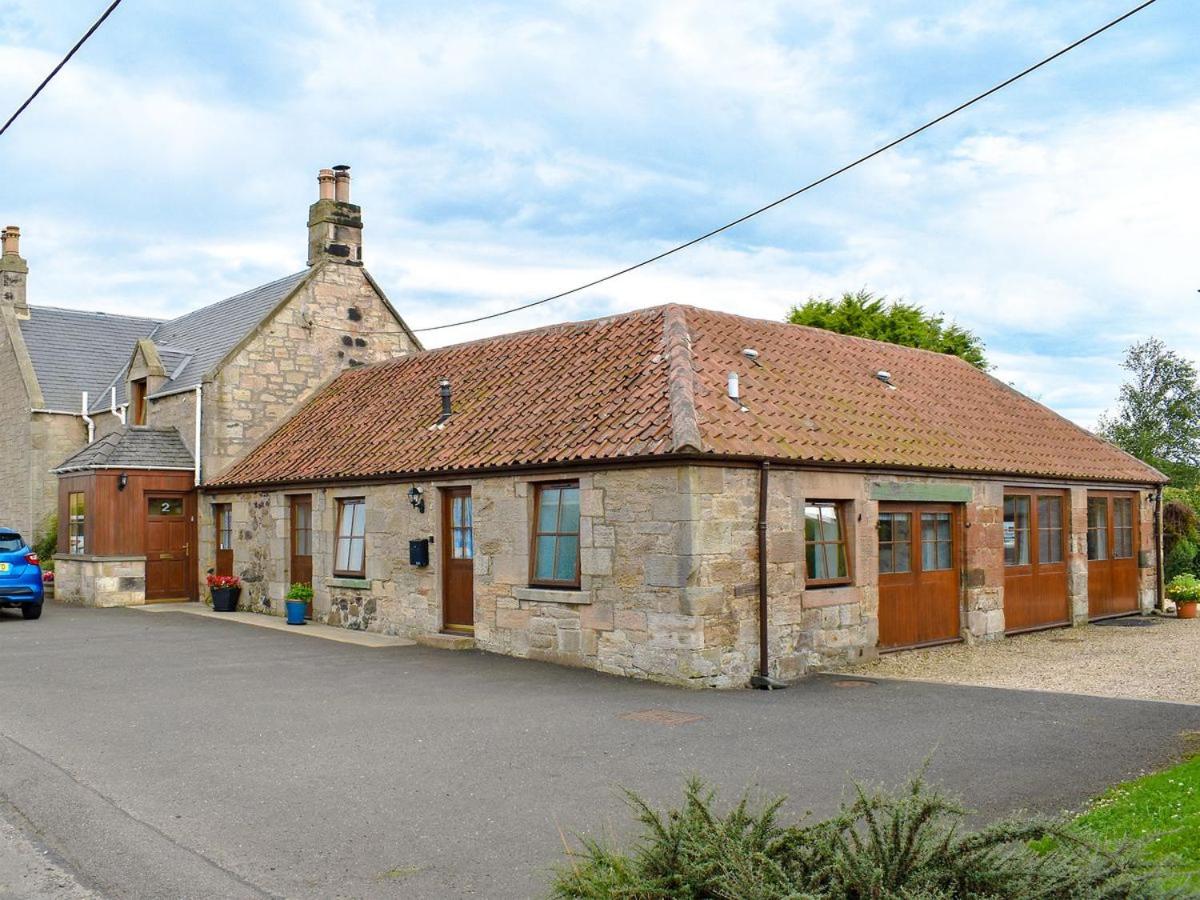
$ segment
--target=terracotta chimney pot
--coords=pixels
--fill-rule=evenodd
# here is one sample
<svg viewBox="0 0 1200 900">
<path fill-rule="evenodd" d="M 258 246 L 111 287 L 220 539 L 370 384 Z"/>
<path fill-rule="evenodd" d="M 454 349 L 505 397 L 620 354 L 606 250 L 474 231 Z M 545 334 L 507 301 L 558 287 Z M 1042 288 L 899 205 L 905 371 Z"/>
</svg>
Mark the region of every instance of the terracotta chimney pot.
<svg viewBox="0 0 1200 900">
<path fill-rule="evenodd" d="M 339 202 L 350 203 L 350 167 L 346 165 L 339 165 L 333 167 L 335 178 L 335 199 Z"/>
<path fill-rule="evenodd" d="M 18 226 L 10 225 L 3 228 L 2 239 L 2 251 L 3 255 L 12 255 L 19 256 L 19 246 L 20 230 Z"/>
<path fill-rule="evenodd" d="M 333 170 L 328 168 L 324 168 L 319 171 L 318 179 L 320 200 L 333 200 L 335 195 L 335 176 Z"/>
</svg>

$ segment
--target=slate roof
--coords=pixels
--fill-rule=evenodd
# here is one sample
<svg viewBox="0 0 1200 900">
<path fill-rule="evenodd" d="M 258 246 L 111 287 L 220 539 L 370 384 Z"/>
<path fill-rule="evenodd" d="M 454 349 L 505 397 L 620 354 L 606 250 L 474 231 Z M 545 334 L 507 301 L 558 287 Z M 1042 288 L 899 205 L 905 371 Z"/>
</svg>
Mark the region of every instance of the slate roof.
<svg viewBox="0 0 1200 900">
<path fill-rule="evenodd" d="M 277 305 L 299 286 L 311 270 L 301 271 L 194 311 L 178 318 L 160 323 L 148 336 L 153 340 L 169 379 L 153 396 L 191 389 L 202 383 L 205 376 Z M 106 393 L 112 385 L 116 387 L 118 405 L 126 402 L 126 375 L 133 345 L 130 341 L 116 369 L 110 369 L 103 389 Z M 94 409 L 108 408 L 109 401 L 106 396 L 102 403 L 96 402 Z"/>
<path fill-rule="evenodd" d="M 221 486 L 363 478 L 686 454 L 948 472 L 981 473 L 1150 484 L 1166 481 L 1160 473 L 956 357 L 791 325 L 674 304 L 586 322 L 571 323 L 423 352 L 343 373 L 257 448 L 209 484 Z M 440 428 L 439 378 L 452 380 L 453 416 Z M 739 372 L 744 410 L 726 395 L 726 379 L 730 371 Z M 890 371 L 893 388 L 875 376 L 880 369 Z M 758 365 L 742 354 L 745 347 L 759 351 Z"/>
<path fill-rule="evenodd" d="M 141 426 L 125 426 L 96 440 L 65 460 L 55 469 L 56 473 L 91 469 L 120 468 L 153 469 L 157 468 L 190 469 L 194 467 L 194 458 L 183 442 L 176 428 L 157 429 Z"/>
<path fill-rule="evenodd" d="M 158 320 L 90 311 L 30 306 L 30 317 L 18 323 L 43 394 L 43 408 L 67 412 L 80 412 L 82 390 L 88 390 L 90 404 L 107 408 L 110 397 L 105 396 L 114 373 L 126 366 L 134 343 L 147 336 L 162 323 Z"/>
</svg>

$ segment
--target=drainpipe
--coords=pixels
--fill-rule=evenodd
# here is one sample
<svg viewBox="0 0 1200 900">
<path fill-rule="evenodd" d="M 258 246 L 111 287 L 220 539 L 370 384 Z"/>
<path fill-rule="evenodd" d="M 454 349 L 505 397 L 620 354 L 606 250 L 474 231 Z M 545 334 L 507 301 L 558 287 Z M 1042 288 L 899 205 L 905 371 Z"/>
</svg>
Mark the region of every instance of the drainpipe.
<svg viewBox="0 0 1200 900">
<path fill-rule="evenodd" d="M 110 411 L 113 416 L 118 417 L 122 426 L 126 425 L 126 418 L 125 407 L 118 408 L 116 401 L 116 386 L 110 387 Z"/>
<path fill-rule="evenodd" d="M 194 442 L 194 484 L 199 487 L 201 481 L 201 446 L 202 424 L 202 385 L 197 385 L 195 389 L 195 403 Z"/>
<path fill-rule="evenodd" d="M 81 412 L 82 420 L 86 423 L 88 430 L 88 445 L 94 441 L 94 421 L 88 414 L 89 402 L 88 404 L 89 397 L 87 391 L 83 391 L 81 399 Z"/>
<path fill-rule="evenodd" d="M 1163 490 L 1161 484 L 1156 490 L 1154 501 L 1155 508 L 1154 519 L 1155 561 L 1156 566 L 1155 581 L 1156 609 L 1160 612 L 1164 610 L 1163 536 Z"/>
<path fill-rule="evenodd" d="M 757 535 L 758 567 L 759 670 L 757 675 L 751 676 L 750 685 L 755 688 L 767 690 L 782 689 L 787 685 L 770 677 L 769 670 L 768 626 L 769 616 L 767 573 L 768 556 L 767 551 L 767 519 L 769 474 L 770 462 L 764 459 L 760 464 L 759 477 Z"/>
</svg>

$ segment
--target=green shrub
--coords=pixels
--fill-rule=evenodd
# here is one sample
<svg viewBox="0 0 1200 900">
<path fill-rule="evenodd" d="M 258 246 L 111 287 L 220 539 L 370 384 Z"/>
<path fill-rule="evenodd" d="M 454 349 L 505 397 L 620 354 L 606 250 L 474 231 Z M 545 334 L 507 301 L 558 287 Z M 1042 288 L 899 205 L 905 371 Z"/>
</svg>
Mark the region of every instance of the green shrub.
<svg viewBox="0 0 1200 900">
<path fill-rule="evenodd" d="M 1164 562 L 1164 578 L 1169 582 L 1179 575 L 1195 574 L 1196 558 L 1200 550 L 1194 542 L 1186 538 L 1181 538 L 1174 541 L 1170 549 L 1165 551 Z"/>
<path fill-rule="evenodd" d="M 44 521 L 41 529 L 33 544 L 32 548 L 39 558 L 43 570 L 54 571 L 54 555 L 57 551 L 58 539 L 58 515 L 51 513 Z"/>
<path fill-rule="evenodd" d="M 695 779 L 687 783 L 683 808 L 660 814 L 633 793 L 627 796 L 642 825 L 641 839 L 626 853 L 587 838 L 555 876 L 551 890 L 556 898 L 619 898 L 639 900 L 654 898 L 753 900 L 832 898 L 839 900 L 936 900 L 940 898 L 1131 898 L 1183 896 L 1162 886 L 1157 870 L 1129 845 L 1108 848 L 1061 821 L 1042 818 L 1013 818 L 970 832 L 962 826 L 967 811 L 917 778 L 900 792 L 868 791 L 858 785 L 854 798 L 830 819 L 812 824 L 781 825 L 778 820 L 782 799 L 753 810 L 745 798 L 724 816 L 714 810 L 715 795 Z"/>
<path fill-rule="evenodd" d="M 292 583 L 286 595 L 286 600 L 297 600 L 309 602 L 313 599 L 313 589 L 311 585 L 300 583 Z"/>
</svg>

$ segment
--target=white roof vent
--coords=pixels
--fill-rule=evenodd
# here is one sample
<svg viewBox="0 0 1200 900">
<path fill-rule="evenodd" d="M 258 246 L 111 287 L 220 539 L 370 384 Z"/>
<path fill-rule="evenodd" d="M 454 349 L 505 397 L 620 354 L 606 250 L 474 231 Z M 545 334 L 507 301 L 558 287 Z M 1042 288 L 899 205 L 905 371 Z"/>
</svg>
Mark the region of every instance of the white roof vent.
<svg viewBox="0 0 1200 900">
<path fill-rule="evenodd" d="M 892 377 L 890 372 L 881 369 L 875 373 L 875 377 L 891 389 L 895 390 L 896 386 L 892 381 Z"/>
</svg>

